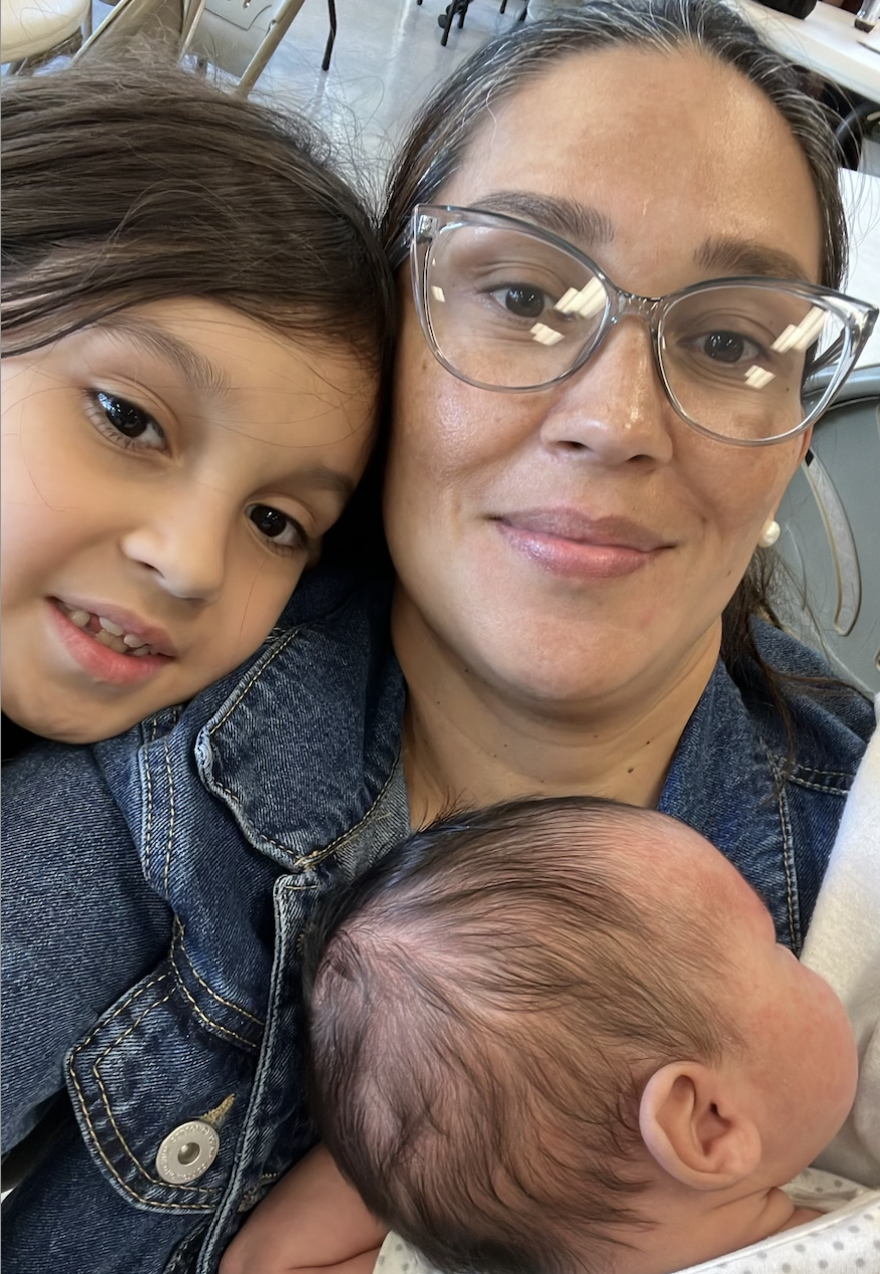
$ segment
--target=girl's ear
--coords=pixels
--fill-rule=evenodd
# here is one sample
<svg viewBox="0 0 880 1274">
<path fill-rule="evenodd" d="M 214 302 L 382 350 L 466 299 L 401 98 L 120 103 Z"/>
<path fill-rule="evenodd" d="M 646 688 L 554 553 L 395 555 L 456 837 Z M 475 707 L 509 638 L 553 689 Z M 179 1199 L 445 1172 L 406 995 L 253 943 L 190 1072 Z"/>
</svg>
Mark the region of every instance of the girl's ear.
<svg viewBox="0 0 880 1274">
<path fill-rule="evenodd" d="M 736 1075 L 701 1063 L 682 1062 L 665 1065 L 651 1077 L 642 1096 L 639 1115 L 640 1131 L 647 1150 L 666 1174 L 692 1189 L 706 1191 L 723 1189 L 736 1184 L 756 1171 L 762 1161 L 761 1133 L 747 1107 L 743 1083 Z"/>
</svg>

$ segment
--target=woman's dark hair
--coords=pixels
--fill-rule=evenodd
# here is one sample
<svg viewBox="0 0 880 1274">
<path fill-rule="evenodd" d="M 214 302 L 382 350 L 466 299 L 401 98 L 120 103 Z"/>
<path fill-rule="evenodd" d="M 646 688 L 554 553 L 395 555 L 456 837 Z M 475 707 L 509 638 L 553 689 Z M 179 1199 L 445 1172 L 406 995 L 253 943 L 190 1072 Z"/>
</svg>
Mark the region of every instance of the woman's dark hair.
<svg viewBox="0 0 880 1274">
<path fill-rule="evenodd" d="M 130 306 L 185 296 L 217 301 L 279 332 L 316 345 L 342 345 L 385 382 L 393 351 L 394 284 L 369 211 L 329 163 L 329 148 L 319 131 L 301 118 L 236 97 L 173 64 L 133 61 L 87 64 L 36 77 L 2 78 L 2 330 L 4 355 L 24 354 Z M 368 520 L 378 526 L 378 503 L 373 497 Z"/>
<path fill-rule="evenodd" d="M 821 284 L 837 289 L 846 271 L 848 235 L 838 180 L 837 144 L 822 107 L 805 91 L 799 71 L 763 43 L 755 31 L 733 8 L 713 0 L 591 0 L 581 6 L 530 26 L 522 26 L 495 39 L 459 67 L 423 107 L 400 151 L 390 176 L 382 232 L 387 248 L 398 245 L 416 203 L 432 202 L 466 158 L 473 140 L 495 103 L 512 96 L 563 58 L 615 47 L 666 52 L 690 48 L 733 67 L 762 91 L 786 120 L 805 157 L 813 179 L 822 229 Z M 776 554 L 760 548 L 723 615 L 722 657 L 732 673 L 743 660 L 752 660 L 761 670 L 785 718 L 785 706 L 776 688 L 777 679 L 757 650 L 751 622 L 756 615 L 776 622 L 770 588 Z"/>
</svg>

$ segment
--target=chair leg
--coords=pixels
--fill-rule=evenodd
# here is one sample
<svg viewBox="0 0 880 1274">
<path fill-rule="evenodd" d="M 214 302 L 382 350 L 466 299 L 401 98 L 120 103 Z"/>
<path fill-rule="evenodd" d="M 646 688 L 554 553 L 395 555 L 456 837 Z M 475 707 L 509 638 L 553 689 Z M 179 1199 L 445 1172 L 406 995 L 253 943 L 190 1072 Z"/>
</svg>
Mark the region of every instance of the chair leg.
<svg viewBox="0 0 880 1274">
<path fill-rule="evenodd" d="M 330 26 L 330 30 L 325 50 L 324 58 L 322 64 L 322 70 L 326 72 L 329 68 L 337 30 L 337 17 L 336 13 L 335 0 L 328 0 L 328 7 Z"/>
</svg>

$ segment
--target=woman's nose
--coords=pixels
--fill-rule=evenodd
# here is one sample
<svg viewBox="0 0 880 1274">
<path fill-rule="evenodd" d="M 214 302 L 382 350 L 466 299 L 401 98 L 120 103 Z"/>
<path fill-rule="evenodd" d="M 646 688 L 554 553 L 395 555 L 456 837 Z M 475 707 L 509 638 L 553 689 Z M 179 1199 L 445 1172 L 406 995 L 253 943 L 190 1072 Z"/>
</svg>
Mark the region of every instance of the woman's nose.
<svg viewBox="0 0 880 1274">
<path fill-rule="evenodd" d="M 553 396 L 542 425 L 542 439 L 547 445 L 589 455 L 603 463 L 615 466 L 638 458 L 662 464 L 672 458 L 671 417 L 674 413 L 660 378 L 654 356 L 651 332 L 642 317 L 626 317 L 609 331 L 596 353 L 569 379 L 548 392 Z"/>
<path fill-rule="evenodd" d="M 157 584 L 175 597 L 208 604 L 217 600 L 223 588 L 230 528 L 230 513 L 222 494 L 201 491 L 177 490 L 150 504 L 148 515 L 123 537 L 122 547 L 126 557 L 155 573 Z"/>
</svg>

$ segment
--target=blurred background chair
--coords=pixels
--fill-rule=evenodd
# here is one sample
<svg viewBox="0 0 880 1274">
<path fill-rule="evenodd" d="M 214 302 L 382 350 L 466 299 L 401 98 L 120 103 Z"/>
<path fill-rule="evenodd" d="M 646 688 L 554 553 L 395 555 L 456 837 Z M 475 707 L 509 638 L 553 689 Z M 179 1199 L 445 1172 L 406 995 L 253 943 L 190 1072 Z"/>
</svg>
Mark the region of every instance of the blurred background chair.
<svg viewBox="0 0 880 1274">
<path fill-rule="evenodd" d="M 449 34 L 456 19 L 458 28 L 463 28 L 468 8 L 473 0 L 451 0 L 444 12 L 438 16 L 437 22 L 443 30 L 441 45 L 446 47 L 448 40 Z M 529 0 L 525 0 L 524 6 L 517 20 L 524 21 L 527 15 Z M 499 12 L 503 14 L 506 10 L 508 0 L 502 0 Z M 423 0 L 416 0 L 417 5 L 422 5 Z"/>
<path fill-rule="evenodd" d="M 777 546 L 788 569 L 780 582 L 783 594 L 778 617 L 801 639 L 822 650 L 845 678 L 872 695 L 880 693 L 880 366 L 857 368 L 815 430 L 808 455 L 789 487 L 776 517 L 783 529 Z"/>
<path fill-rule="evenodd" d="M 91 0 L 3 0 L 0 4 L 0 63 L 9 64 L 8 73 L 20 73 L 29 71 L 61 54 L 74 52 L 90 29 L 91 15 Z"/>
<path fill-rule="evenodd" d="M 180 58 L 190 55 L 203 66 L 211 66 L 237 79 L 234 93 L 245 96 L 250 92 L 302 6 L 305 0 L 119 0 L 112 11 L 83 46 L 75 60 L 96 57 L 109 58 L 142 40 L 154 45 L 165 44 L 171 56 Z M 335 0 L 328 0 L 330 31 L 322 67 L 328 69 L 336 32 Z"/>
</svg>

